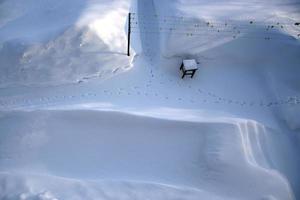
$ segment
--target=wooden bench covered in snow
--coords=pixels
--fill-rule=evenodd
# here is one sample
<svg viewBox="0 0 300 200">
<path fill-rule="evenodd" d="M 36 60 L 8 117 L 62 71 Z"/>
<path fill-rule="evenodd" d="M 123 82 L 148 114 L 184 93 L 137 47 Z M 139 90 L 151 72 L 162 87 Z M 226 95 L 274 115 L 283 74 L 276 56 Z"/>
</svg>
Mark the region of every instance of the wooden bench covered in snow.
<svg viewBox="0 0 300 200">
<path fill-rule="evenodd" d="M 182 80 L 186 75 L 190 75 L 190 76 L 192 79 L 194 75 L 198 68 L 197 63 L 195 59 L 190 59 L 188 60 L 183 60 L 182 64 L 180 68 L 181 72 L 182 70 L 183 75 L 182 76 Z"/>
</svg>

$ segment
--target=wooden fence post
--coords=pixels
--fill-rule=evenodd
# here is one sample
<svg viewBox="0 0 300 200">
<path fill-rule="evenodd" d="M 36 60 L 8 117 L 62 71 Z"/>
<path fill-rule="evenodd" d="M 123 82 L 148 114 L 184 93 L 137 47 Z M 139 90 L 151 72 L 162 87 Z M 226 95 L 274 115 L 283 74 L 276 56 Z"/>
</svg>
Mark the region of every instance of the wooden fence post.
<svg viewBox="0 0 300 200">
<path fill-rule="evenodd" d="M 130 46 L 131 32 L 131 13 L 129 13 L 128 16 L 128 42 L 127 51 L 127 55 L 130 56 Z"/>
</svg>

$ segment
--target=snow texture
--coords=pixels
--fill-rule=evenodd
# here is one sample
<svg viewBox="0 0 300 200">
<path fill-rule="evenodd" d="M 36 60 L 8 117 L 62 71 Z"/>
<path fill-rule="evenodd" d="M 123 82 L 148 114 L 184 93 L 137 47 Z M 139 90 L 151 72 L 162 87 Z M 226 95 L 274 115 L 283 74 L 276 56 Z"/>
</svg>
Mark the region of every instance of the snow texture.
<svg viewBox="0 0 300 200">
<path fill-rule="evenodd" d="M 164 200 L 168 199 L 257 200 L 295 200 L 300 198 L 300 78 L 300 45 L 299 41 L 300 27 L 293 24 L 299 21 L 299 2 L 288 0 L 255 1 L 153 0 L 65 0 L 28 0 L 24 3 L 17 0 L 0 0 L 0 200 L 11 200 L 143 199 Z M 194 77 L 181 79 L 180 65 L 183 59 L 196 59 L 200 66 Z M 128 12 L 132 12 L 131 57 L 126 56 Z"/>
<path fill-rule="evenodd" d="M 4 10 L 0 20 L 0 61 L 1 65 L 0 82 L 0 87 L 27 85 L 54 85 L 77 82 L 92 77 L 108 78 L 113 74 L 117 72 L 121 72 L 130 68 L 131 58 L 126 55 L 127 44 L 126 33 L 126 18 L 129 11 L 130 0 L 119 0 L 109 1 L 105 0 L 97 1 L 93 0 L 85 1 L 80 0 L 64 1 L 55 0 L 51 1 L 46 0 L 40 1 L 28 0 L 26 4 L 17 0 L 6 0 L 1 2 L 0 10 Z"/>
</svg>

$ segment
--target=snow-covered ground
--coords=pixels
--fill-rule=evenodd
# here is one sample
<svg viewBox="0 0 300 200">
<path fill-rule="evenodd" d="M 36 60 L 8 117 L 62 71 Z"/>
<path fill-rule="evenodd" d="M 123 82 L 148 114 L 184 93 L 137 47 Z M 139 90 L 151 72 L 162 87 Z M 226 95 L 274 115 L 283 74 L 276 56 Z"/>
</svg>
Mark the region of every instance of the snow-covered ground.
<svg viewBox="0 0 300 200">
<path fill-rule="evenodd" d="M 25 3 L 17 0 L 1 1 L 0 38 L 0 61 L 1 65 L 0 84 L 1 88 L 10 86 L 31 85 L 56 85 L 64 83 L 72 83 L 93 77 L 109 77 L 113 74 L 129 69 L 131 67 L 130 63 L 132 58 L 126 56 L 126 48 L 127 42 L 124 25 L 130 8 L 130 0 L 116 0 L 112 1 L 102 0 L 91 0 L 87 1 L 77 0 L 66 1 L 52 0 L 51 1 L 45 0 L 41 1 L 29 0 Z"/>
<path fill-rule="evenodd" d="M 300 2 L 288 0 L 274 0 L 266 2 L 252 1 L 243 2 L 232 0 L 228 1 L 176 0 L 140 0 L 136 1 L 122 0 L 108 1 L 104 0 L 42 1 L 29 0 L 25 3 L 14 0 L 1 0 L 0 5 L 0 194 L 0 199 L 28 199 L 32 200 L 59 199 L 223 199 L 291 200 L 300 198 L 300 78 L 300 45 L 299 40 L 300 28 L 294 25 L 299 19 Z M 179 69 L 180 63 L 185 58 L 196 58 L 200 65 L 195 77 L 182 79 Z M 132 11 L 132 57 L 126 57 L 127 14 Z"/>
</svg>

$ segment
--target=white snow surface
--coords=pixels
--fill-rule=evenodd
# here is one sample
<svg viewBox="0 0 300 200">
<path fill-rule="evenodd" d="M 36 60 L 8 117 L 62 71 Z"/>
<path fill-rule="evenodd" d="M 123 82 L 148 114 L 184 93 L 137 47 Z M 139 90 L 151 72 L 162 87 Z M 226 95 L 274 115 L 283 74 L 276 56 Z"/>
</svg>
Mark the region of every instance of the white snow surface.
<svg viewBox="0 0 300 200">
<path fill-rule="evenodd" d="M 289 0 L 251 1 L 153 0 L 70 0 L 28 0 L 24 3 L 17 0 L 0 0 L 0 200 L 16 200 L 139 199 L 164 200 L 168 199 L 255 200 L 295 200 L 300 198 L 300 80 L 300 56 L 299 27 L 292 25 L 299 20 L 300 2 Z M 179 68 L 183 59 L 196 59 L 200 64 L 195 77 L 182 79 Z M 128 11 L 132 13 L 131 57 L 126 56 Z"/>
<path fill-rule="evenodd" d="M 10 170 L 0 176 L 3 185 L 0 198 L 13 198 L 15 193 L 10 194 L 10 191 L 15 190 L 25 195 L 29 192 L 29 196 L 41 192 L 43 187 L 50 191 L 56 199 L 65 199 L 65 194 L 61 194 L 55 186 L 48 186 L 47 178 L 42 176 L 40 181 L 36 176 L 47 174 L 54 183 L 63 181 L 51 176 L 70 177 L 82 180 L 112 180 L 116 182 L 129 181 L 133 188 L 139 183 L 149 183 L 149 187 L 156 187 L 166 191 L 162 199 L 172 194 L 168 187 L 160 187 L 156 184 L 162 184 L 197 188 L 201 191 L 186 190 L 192 195 L 186 195 L 187 199 L 198 196 L 216 199 L 228 196 L 232 199 L 260 199 L 266 196 L 272 196 L 276 199 L 292 199 L 292 193 L 288 181 L 275 170 L 271 170 L 269 161 L 275 158 L 275 162 L 284 162 L 284 160 L 278 160 L 276 153 L 269 150 L 271 148 L 278 148 L 276 142 L 279 138 L 287 146 L 280 146 L 281 149 L 289 149 L 289 142 L 285 136 L 254 122 L 249 121 L 239 122 L 223 122 L 219 120 L 207 122 L 182 122 L 135 116 L 114 112 L 82 111 L 32 111 L 30 112 L 14 112 L 4 113 L 1 119 L 1 126 L 4 130 L 1 137 L 1 146 L 0 150 L 1 160 L 0 171 Z M 133 194 L 127 194 L 127 189 L 123 192 L 131 198 L 145 187 L 140 185 Z M 19 126 L 5 128 L 6 124 L 17 123 Z M 78 183 L 66 180 L 67 184 L 73 185 Z M 25 179 L 25 183 L 15 180 L 16 178 Z M 180 189 L 173 189 L 175 193 L 180 193 Z M 122 187 L 122 182 L 115 187 Z M 84 187 L 83 190 L 92 190 Z M 35 183 L 37 179 L 41 183 Z M 72 186 L 66 186 L 68 190 Z M 25 171 L 28 175 L 23 175 Z"/>
<path fill-rule="evenodd" d="M 27 85 L 56 85 L 66 83 L 72 83 L 93 77 L 98 77 L 107 78 L 112 74 L 121 72 L 130 68 L 131 58 L 126 55 L 127 42 L 126 35 L 126 18 L 128 14 L 130 5 L 130 0 L 115 0 L 111 1 L 105 0 L 87 0 L 89 1 L 79 0 L 64 1 L 56 0 L 43 0 L 41 1 L 29 0 L 25 3 L 17 0 L 6 0 L 0 2 L 1 19 L 0 20 L 0 61 L 1 65 L 0 82 L 0 87 Z"/>
<path fill-rule="evenodd" d="M 299 28 L 292 25 L 299 21 L 300 15 L 298 1 L 288 0 L 252 1 L 226 0 L 211 1 L 199 0 L 189 0 L 188 2 L 184 0 L 154 0 L 157 10 L 156 15 L 161 16 L 158 21 L 159 27 L 163 31 L 161 43 L 162 53 L 165 57 L 180 56 L 193 56 L 198 55 L 206 50 L 231 41 L 237 38 L 241 38 L 249 40 L 263 40 L 270 37 L 273 40 L 284 40 L 294 38 L 299 39 Z M 141 21 L 147 21 L 145 18 L 141 17 Z M 155 30 L 155 26 L 152 24 L 152 30 Z M 141 26 L 142 30 L 145 27 Z"/>
</svg>

